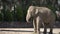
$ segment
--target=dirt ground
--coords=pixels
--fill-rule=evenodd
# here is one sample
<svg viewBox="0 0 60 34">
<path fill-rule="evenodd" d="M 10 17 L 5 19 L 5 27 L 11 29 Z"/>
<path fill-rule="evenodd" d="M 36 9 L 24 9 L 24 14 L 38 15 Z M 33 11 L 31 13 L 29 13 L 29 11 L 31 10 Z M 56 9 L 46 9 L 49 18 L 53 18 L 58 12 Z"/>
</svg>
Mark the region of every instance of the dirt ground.
<svg viewBox="0 0 60 34">
<path fill-rule="evenodd" d="M 0 28 L 0 34 L 33 34 L 34 29 L 32 28 Z M 53 34 L 60 34 L 60 28 L 54 28 L 53 30 Z M 41 30 L 41 34 L 43 34 L 44 29 L 43 28 L 39 29 Z M 49 30 L 49 27 L 47 30 L 47 34 L 48 34 Z"/>
</svg>

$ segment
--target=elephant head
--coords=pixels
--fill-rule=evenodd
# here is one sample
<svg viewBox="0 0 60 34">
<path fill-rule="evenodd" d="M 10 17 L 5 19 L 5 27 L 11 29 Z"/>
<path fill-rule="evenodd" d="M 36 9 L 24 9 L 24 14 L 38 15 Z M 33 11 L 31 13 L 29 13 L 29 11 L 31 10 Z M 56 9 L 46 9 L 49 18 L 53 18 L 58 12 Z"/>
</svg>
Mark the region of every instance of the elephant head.
<svg viewBox="0 0 60 34">
<path fill-rule="evenodd" d="M 27 12 L 26 19 L 27 22 L 31 22 L 33 18 L 34 16 L 35 18 L 35 13 L 38 13 L 35 11 L 35 7 L 34 6 L 30 6 Z"/>
</svg>

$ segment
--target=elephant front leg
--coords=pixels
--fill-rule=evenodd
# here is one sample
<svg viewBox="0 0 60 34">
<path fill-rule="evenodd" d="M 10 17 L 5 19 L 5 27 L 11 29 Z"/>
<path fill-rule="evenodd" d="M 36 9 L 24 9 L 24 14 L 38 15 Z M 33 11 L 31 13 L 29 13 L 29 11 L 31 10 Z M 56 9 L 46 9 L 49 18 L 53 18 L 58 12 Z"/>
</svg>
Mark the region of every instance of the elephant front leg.
<svg viewBox="0 0 60 34">
<path fill-rule="evenodd" d="M 37 34 L 40 34 L 40 23 L 42 23 L 42 22 L 39 16 L 38 16 L 36 20 L 37 32 Z"/>
<path fill-rule="evenodd" d="M 53 34 L 53 27 L 52 26 L 54 25 L 50 24 L 50 30 L 49 34 Z"/>
<path fill-rule="evenodd" d="M 37 23 L 37 34 L 40 34 L 40 25 L 41 24 Z"/>
<path fill-rule="evenodd" d="M 34 33 L 38 33 L 37 32 L 36 20 L 33 20 L 33 21 Z"/>
</svg>

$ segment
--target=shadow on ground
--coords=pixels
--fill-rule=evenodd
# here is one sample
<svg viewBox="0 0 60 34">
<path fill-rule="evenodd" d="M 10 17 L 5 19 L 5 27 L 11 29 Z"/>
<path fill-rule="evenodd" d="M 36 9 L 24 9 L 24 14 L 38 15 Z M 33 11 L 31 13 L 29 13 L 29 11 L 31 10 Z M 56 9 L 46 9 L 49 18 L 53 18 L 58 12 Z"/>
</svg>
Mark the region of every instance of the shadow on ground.
<svg viewBox="0 0 60 34">
<path fill-rule="evenodd" d="M 33 27 L 33 23 L 26 24 L 28 23 L 24 22 L 0 22 L 0 28 L 32 28 Z M 60 22 L 56 21 L 55 25 L 54 23 L 53 26 L 55 28 L 60 28 Z M 41 27 L 42 27 L 42 26 L 41 25 Z"/>
</svg>

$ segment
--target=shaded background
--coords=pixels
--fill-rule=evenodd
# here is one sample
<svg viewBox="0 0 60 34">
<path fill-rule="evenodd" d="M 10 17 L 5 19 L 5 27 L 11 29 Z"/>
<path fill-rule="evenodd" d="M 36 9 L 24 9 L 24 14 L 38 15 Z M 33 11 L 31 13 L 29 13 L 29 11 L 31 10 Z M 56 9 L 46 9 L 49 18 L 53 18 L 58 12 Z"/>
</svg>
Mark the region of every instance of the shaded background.
<svg viewBox="0 0 60 34">
<path fill-rule="evenodd" d="M 60 1 L 59 3 L 60 0 L 43 0 L 43 3 L 42 0 L 0 0 L 0 28 L 16 28 L 23 27 L 21 28 L 29 27 L 27 28 L 33 27 L 32 23 L 28 24 L 27 25 L 25 18 L 26 20 L 25 16 L 26 18 L 27 11 L 29 7 L 29 6 L 33 5 L 34 6 L 41 6 L 39 7 L 44 6 L 50 8 L 55 14 L 56 15 L 55 11 L 58 10 L 56 11 L 60 11 Z M 59 28 L 60 26 L 60 21 L 59 23 L 60 19 L 57 19 L 57 15 L 56 18 L 56 23 L 52 26 L 57 27 Z M 42 28 L 42 25 L 41 26 Z"/>
</svg>

